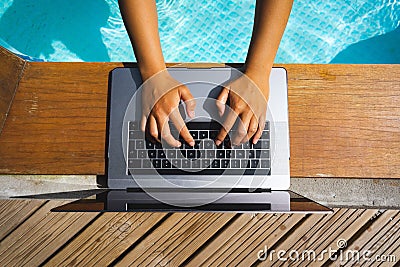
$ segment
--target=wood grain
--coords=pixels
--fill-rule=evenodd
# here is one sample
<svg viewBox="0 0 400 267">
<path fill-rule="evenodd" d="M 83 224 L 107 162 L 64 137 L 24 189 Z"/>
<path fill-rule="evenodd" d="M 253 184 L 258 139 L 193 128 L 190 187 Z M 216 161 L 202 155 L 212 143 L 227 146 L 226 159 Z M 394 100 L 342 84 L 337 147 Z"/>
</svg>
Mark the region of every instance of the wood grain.
<svg viewBox="0 0 400 267">
<path fill-rule="evenodd" d="M 0 266 L 37 266 L 44 262 L 44 261 L 71 238 L 83 227 L 91 221 L 97 214 L 95 213 L 51 213 L 50 209 L 63 203 L 60 201 L 50 201 L 44 205 L 18 227 L 0 243 Z"/>
<path fill-rule="evenodd" d="M 45 266 L 66 266 L 70 265 L 93 266 L 108 266 L 123 252 L 133 244 L 153 226 L 167 214 L 163 213 L 104 213 L 85 230 L 81 233 L 48 262 Z"/>
<path fill-rule="evenodd" d="M 399 228 L 400 212 L 393 210 L 385 210 L 382 215 L 377 216 L 371 226 L 358 237 L 354 243 L 350 245 L 345 249 L 343 253 L 347 253 L 350 251 L 358 251 L 362 255 L 367 255 L 367 251 L 369 251 L 368 256 L 372 259 L 375 255 L 380 254 L 388 247 L 392 247 L 393 248 L 392 244 L 395 243 L 399 235 Z M 343 260 L 342 265 L 347 267 L 352 266 L 357 262 L 357 258 L 353 258 L 355 259 Z M 362 259 L 358 263 L 363 263 L 366 261 Z M 372 265 L 372 260 L 368 264 L 368 265 Z M 385 255 L 390 255 L 390 253 L 385 253 Z"/>
<path fill-rule="evenodd" d="M 22 75 L 25 63 L 25 61 L 4 48 L 0 46 L 0 136 L 4 125 L 16 91 L 18 86 L 19 81 Z"/>
<path fill-rule="evenodd" d="M 8 200 L 0 200 L 0 241 L 15 229 L 21 223 L 30 216 L 47 201 L 41 200 L 35 200 L 31 199 L 29 200 L 16 200 L 12 201 Z"/>
<path fill-rule="evenodd" d="M 400 65 L 309 65 L 289 64 L 283 66 L 287 69 L 289 80 L 289 105 L 291 148 L 291 175 L 298 177 L 400 178 Z M 105 152 L 108 81 L 109 72 L 116 67 L 125 66 L 121 63 L 49 63 L 35 62 L 27 65 L 22 78 L 6 125 L 0 139 L 0 173 L 11 174 L 105 174 Z"/>
</svg>

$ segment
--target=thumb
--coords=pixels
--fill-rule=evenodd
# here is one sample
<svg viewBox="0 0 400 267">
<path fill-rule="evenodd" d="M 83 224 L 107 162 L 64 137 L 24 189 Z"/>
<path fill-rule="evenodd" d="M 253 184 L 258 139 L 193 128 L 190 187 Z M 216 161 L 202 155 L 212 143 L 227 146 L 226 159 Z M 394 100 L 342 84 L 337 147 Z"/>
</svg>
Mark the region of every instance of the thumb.
<svg viewBox="0 0 400 267">
<path fill-rule="evenodd" d="M 216 104 L 219 112 L 220 117 L 221 116 L 223 115 L 225 111 L 225 106 L 228 98 L 229 92 L 229 88 L 228 90 L 225 86 L 221 91 L 217 99 L 217 100 Z"/>
<path fill-rule="evenodd" d="M 180 91 L 181 98 L 185 103 L 187 113 L 190 118 L 194 118 L 195 116 L 195 111 L 196 103 L 189 89 L 185 86 L 181 86 Z"/>
</svg>

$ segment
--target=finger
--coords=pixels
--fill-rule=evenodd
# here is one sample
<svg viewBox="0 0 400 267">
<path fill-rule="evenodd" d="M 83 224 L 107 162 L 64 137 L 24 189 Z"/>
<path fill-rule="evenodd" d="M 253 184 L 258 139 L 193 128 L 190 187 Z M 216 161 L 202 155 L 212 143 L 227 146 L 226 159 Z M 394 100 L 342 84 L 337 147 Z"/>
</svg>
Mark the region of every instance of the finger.
<svg viewBox="0 0 400 267">
<path fill-rule="evenodd" d="M 257 119 L 256 116 L 253 115 L 250 121 L 249 126 L 247 130 L 247 136 L 244 138 L 248 140 L 244 140 L 242 141 L 247 141 L 251 140 L 252 137 L 256 134 L 259 127 L 259 124 Z"/>
<path fill-rule="evenodd" d="M 228 133 L 232 128 L 236 121 L 238 117 L 238 116 L 233 110 L 229 109 L 229 112 L 222 127 L 215 140 L 215 144 L 218 146 L 222 143 Z"/>
<path fill-rule="evenodd" d="M 169 146 L 174 147 L 180 147 L 181 145 L 181 143 L 173 137 L 170 131 L 169 125 L 168 122 L 168 118 L 166 115 L 162 115 L 157 117 L 156 118 L 158 130 L 160 133 L 161 131 L 161 140 L 166 142 Z"/>
<path fill-rule="evenodd" d="M 218 97 L 217 98 L 216 104 L 219 112 L 220 117 L 221 115 L 222 117 L 225 111 L 225 107 L 229 94 L 229 88 L 228 90 L 225 86 L 221 91 Z"/>
<path fill-rule="evenodd" d="M 170 118 L 172 122 L 178 131 L 180 135 L 190 146 L 194 146 L 195 144 L 194 140 L 189 131 L 187 128 L 187 127 L 178 110 L 177 109 L 173 109 L 175 110 L 171 113 Z"/>
<path fill-rule="evenodd" d="M 239 123 L 237 131 L 233 139 L 233 143 L 234 145 L 238 145 L 242 143 L 242 142 L 246 142 L 248 141 L 247 136 L 247 130 L 249 127 L 250 122 L 252 117 L 252 113 L 250 112 L 245 112 L 247 113 L 242 113 L 240 116 L 240 123 Z"/>
<path fill-rule="evenodd" d="M 156 119 L 155 120 L 154 116 L 150 115 L 147 121 L 148 121 L 147 126 L 147 132 L 149 136 L 153 141 L 160 142 L 159 134 Z"/>
<path fill-rule="evenodd" d="M 181 86 L 180 90 L 180 96 L 181 98 L 185 103 L 187 113 L 190 118 L 194 118 L 195 116 L 195 111 L 196 103 L 193 96 L 190 91 L 186 86 Z"/>
<path fill-rule="evenodd" d="M 140 123 L 140 130 L 143 132 L 145 132 L 146 128 L 147 120 L 145 115 L 142 115 Z"/>
<path fill-rule="evenodd" d="M 253 144 L 256 144 L 259 140 L 264 130 L 266 121 L 265 122 L 265 117 L 260 117 L 258 128 L 257 132 L 256 133 L 253 137 Z"/>
</svg>

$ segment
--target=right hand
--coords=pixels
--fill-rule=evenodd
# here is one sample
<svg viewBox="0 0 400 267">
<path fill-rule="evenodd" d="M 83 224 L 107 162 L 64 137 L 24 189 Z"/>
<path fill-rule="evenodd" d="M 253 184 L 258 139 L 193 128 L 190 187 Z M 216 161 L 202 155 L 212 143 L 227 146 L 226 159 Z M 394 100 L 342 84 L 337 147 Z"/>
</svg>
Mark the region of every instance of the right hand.
<svg viewBox="0 0 400 267">
<path fill-rule="evenodd" d="M 191 93 L 187 87 L 171 77 L 166 69 L 145 80 L 142 89 L 142 116 L 140 126 L 141 130 L 145 132 L 152 139 L 158 142 L 165 141 L 169 145 L 173 147 L 181 147 L 181 142 L 172 136 L 169 126 L 168 121 L 172 121 L 175 127 L 179 131 L 180 135 L 190 146 L 194 146 L 194 141 L 187 128 L 178 108 L 181 100 L 185 102 L 186 110 L 189 117 L 194 119 L 195 101 Z"/>
</svg>

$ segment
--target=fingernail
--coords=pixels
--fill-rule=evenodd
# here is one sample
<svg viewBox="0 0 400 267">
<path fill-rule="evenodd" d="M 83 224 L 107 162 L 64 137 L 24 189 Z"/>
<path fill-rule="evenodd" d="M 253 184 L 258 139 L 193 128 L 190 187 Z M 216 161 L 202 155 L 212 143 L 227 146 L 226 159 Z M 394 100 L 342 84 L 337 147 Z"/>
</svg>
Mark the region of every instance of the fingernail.
<svg viewBox="0 0 400 267">
<path fill-rule="evenodd" d="M 192 119 L 193 118 L 195 117 L 195 112 L 193 111 L 189 111 L 189 115 Z"/>
<path fill-rule="evenodd" d="M 222 142 L 220 140 L 216 140 L 215 143 L 218 147 Z"/>
<path fill-rule="evenodd" d="M 195 143 L 196 142 L 192 141 L 188 144 L 193 147 L 195 144 Z"/>
<path fill-rule="evenodd" d="M 256 144 L 257 143 L 259 139 L 254 139 L 253 142 L 253 144 Z"/>
<path fill-rule="evenodd" d="M 177 142 L 177 147 L 181 147 L 182 143 L 181 145 L 181 142 Z"/>
</svg>

